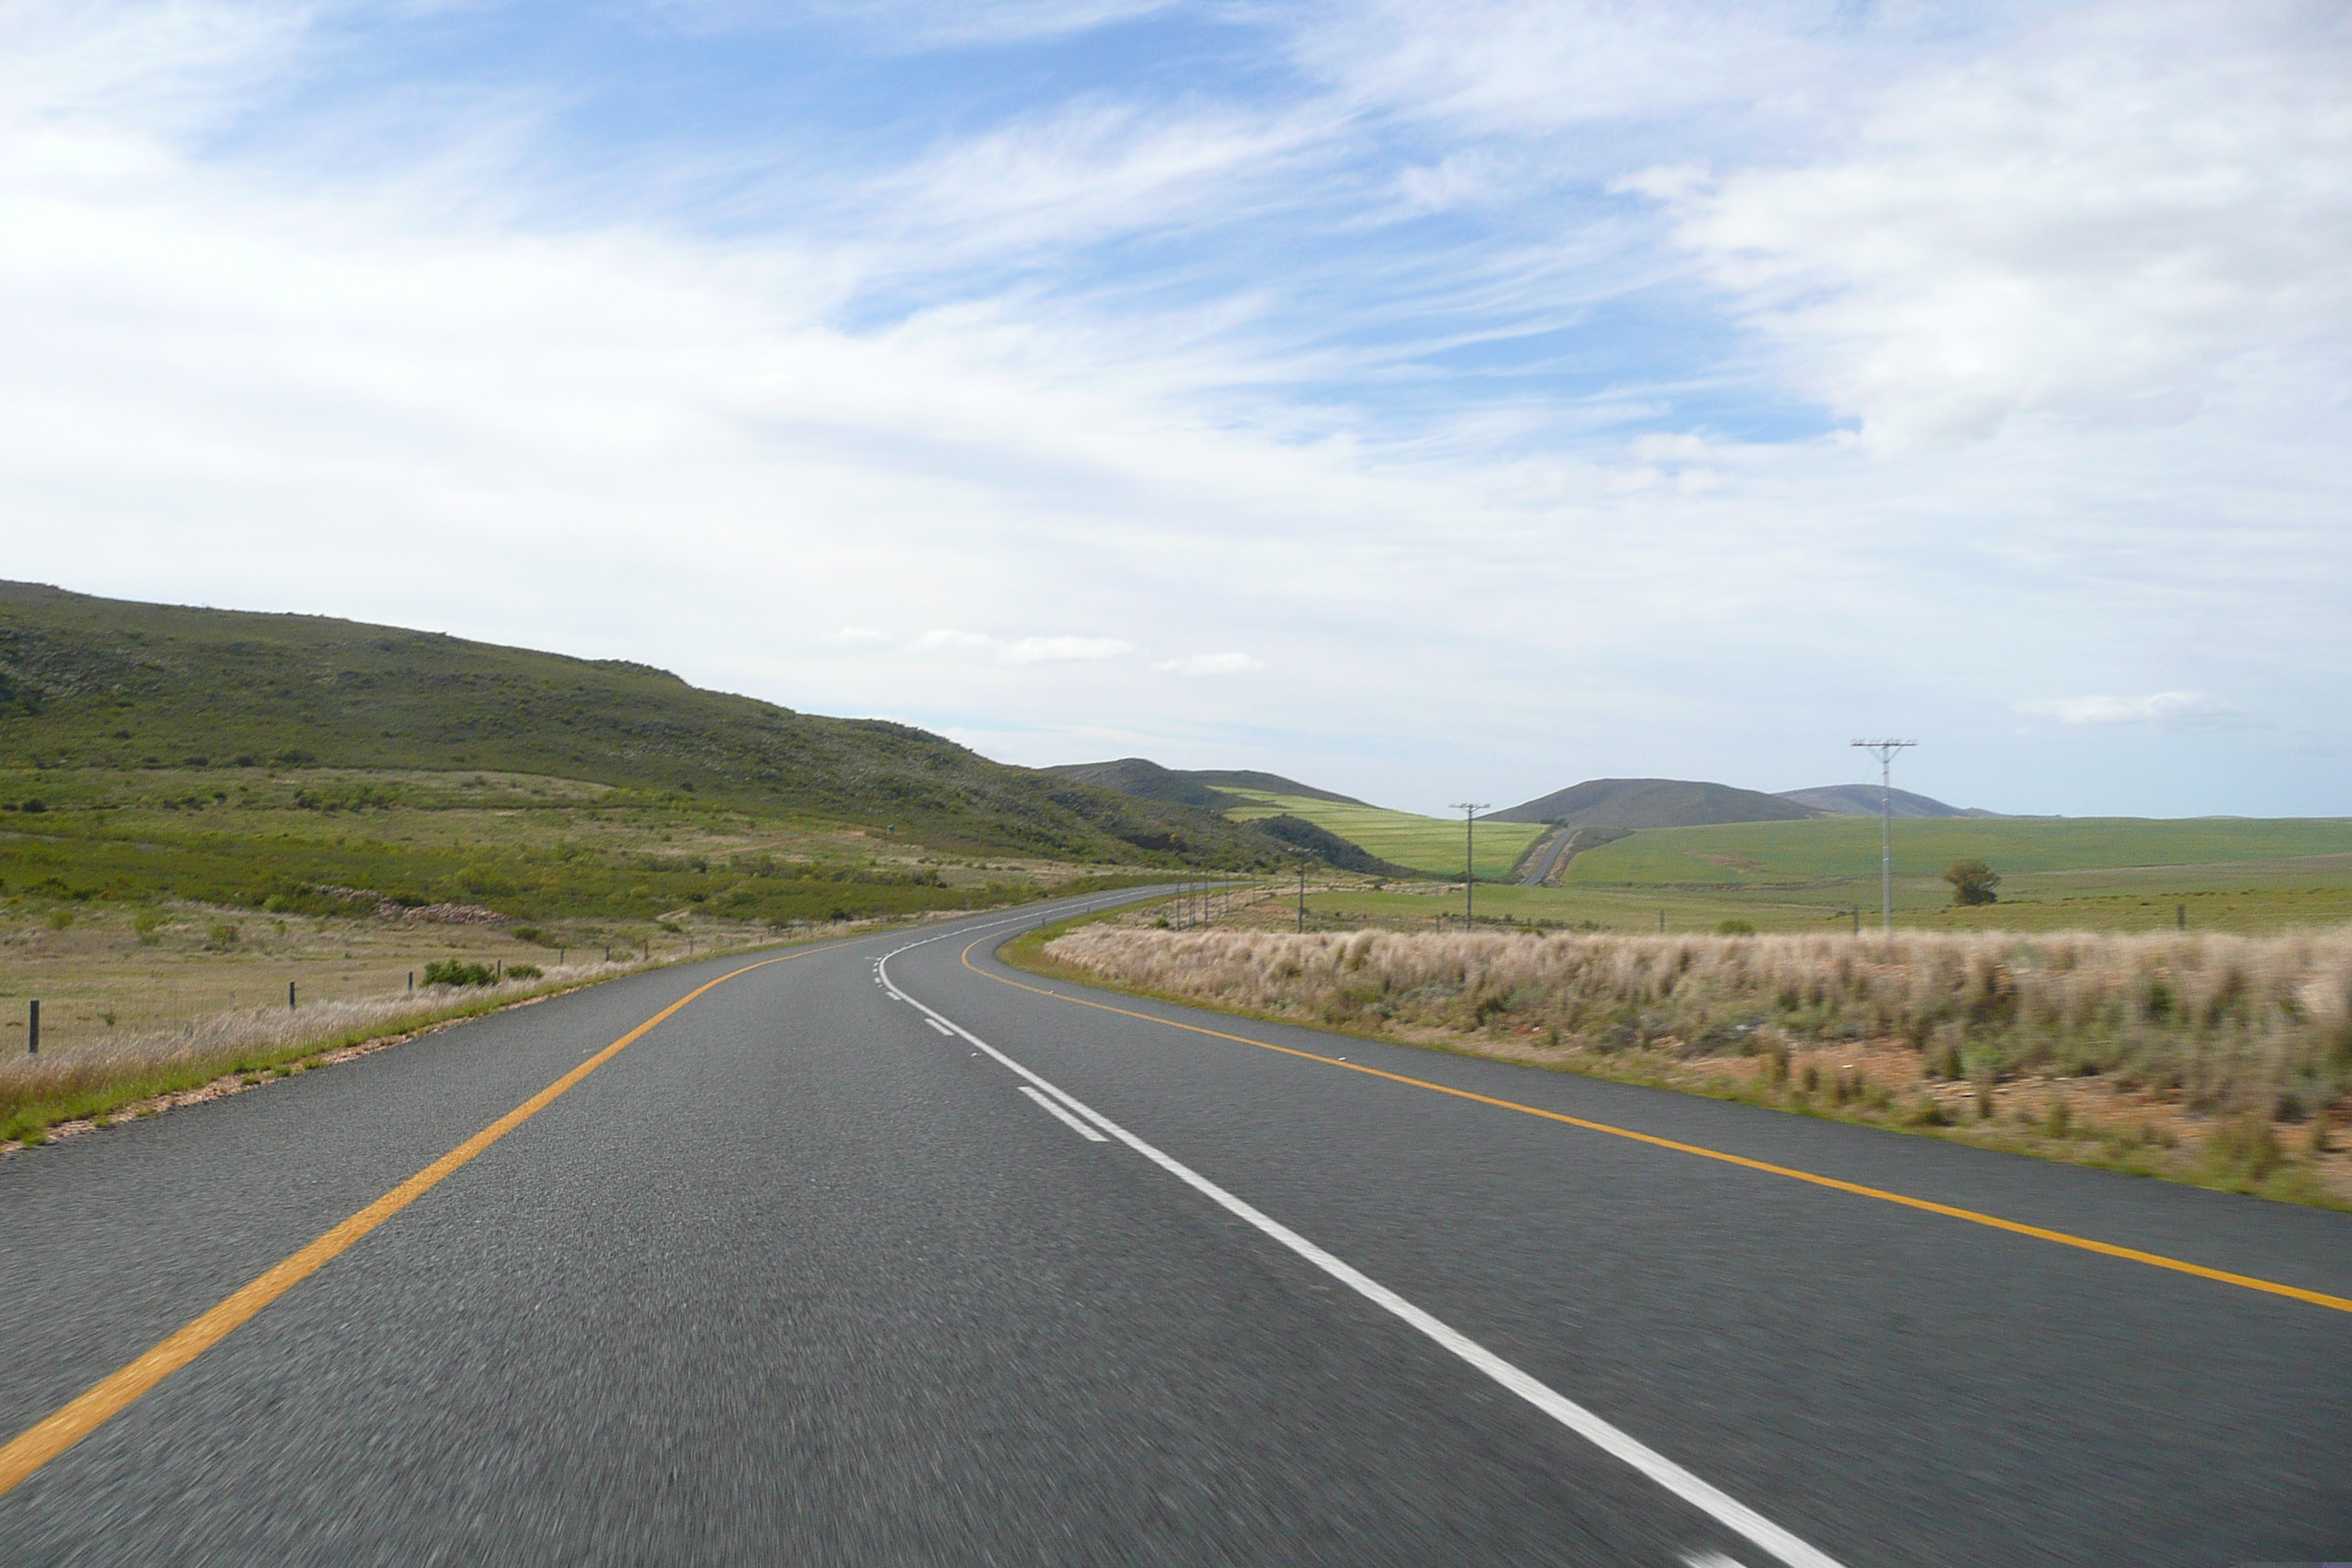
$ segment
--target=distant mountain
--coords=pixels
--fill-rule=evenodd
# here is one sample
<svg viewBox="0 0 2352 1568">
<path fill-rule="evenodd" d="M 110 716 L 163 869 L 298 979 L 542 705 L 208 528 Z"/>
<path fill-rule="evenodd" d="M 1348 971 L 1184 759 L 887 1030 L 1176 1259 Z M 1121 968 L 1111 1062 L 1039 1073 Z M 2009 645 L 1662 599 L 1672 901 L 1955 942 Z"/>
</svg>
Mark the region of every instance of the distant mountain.
<svg viewBox="0 0 2352 1568">
<path fill-rule="evenodd" d="M 1881 786 L 1857 784 L 1779 792 L 1778 797 L 1829 816 L 1878 816 L 1881 812 Z M 1972 808 L 1959 808 L 1921 795 L 1895 788 L 1891 793 L 1891 815 L 1905 817 L 1996 817 L 2002 814 Z"/>
<path fill-rule="evenodd" d="M 1708 782 L 1658 779 L 1603 779 L 1587 781 L 1488 816 L 1481 820 L 1517 823 L 1542 823 L 1620 829 L 1705 826 L 1757 821 L 1801 820 L 1819 815 L 1815 809 L 1782 797 Z"/>
<path fill-rule="evenodd" d="M 1218 811 L 1247 804 L 1244 798 L 1226 792 L 1236 788 L 1360 806 L 1366 803 L 1268 773 L 1245 770 L 1172 770 L 1143 758 L 1128 758 L 1111 762 L 1051 766 L 1039 771 L 1139 798 Z"/>
</svg>

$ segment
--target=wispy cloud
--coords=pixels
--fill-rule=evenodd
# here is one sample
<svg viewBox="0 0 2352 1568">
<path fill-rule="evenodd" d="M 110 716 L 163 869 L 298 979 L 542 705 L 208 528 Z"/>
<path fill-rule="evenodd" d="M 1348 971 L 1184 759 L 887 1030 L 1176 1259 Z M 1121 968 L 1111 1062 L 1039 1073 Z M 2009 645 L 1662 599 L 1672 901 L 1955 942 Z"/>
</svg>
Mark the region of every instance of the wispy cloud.
<svg viewBox="0 0 2352 1568">
<path fill-rule="evenodd" d="M 1067 637 L 1033 637 L 1017 639 L 1003 649 L 1003 658 L 1010 663 L 1020 664 L 1091 661 L 1115 658 L 1133 651 L 1135 645 L 1121 638 Z"/>
<path fill-rule="evenodd" d="M 2352 356 L 2343 36 L 2295 5 L 1937 13 L 1909 7 L 1316 3 L 1283 10 L 1030 4 L 674 28 L 648 73 L 639 16 L 589 9 L 100 4 L 0 16 L 0 294 L 11 302 L 0 467 L 11 503 L 11 571 L 96 591 L 340 614 L 649 661 L 814 711 L 892 712 L 1040 763 L 1117 748 L 1194 765 L 1263 765 L 1403 804 L 1533 795 L 1588 774 L 1679 773 L 1750 782 L 1817 777 L 1857 721 L 1922 734 L 1923 786 L 2015 809 L 2344 809 L 2352 567 L 2338 391 Z M 2157 692 L 2030 704 L 2089 762 L 2021 784 L 2014 692 Z M 2230 703 L 2169 689 L 2186 643 Z M 2166 770 L 2132 765 L 2147 731 L 2171 734 Z M 2275 726 L 2253 746 L 2197 739 L 2232 725 Z M 547 49 L 515 47 L 515 28 L 572 29 Z"/>
<path fill-rule="evenodd" d="M 1251 672 L 1265 668 L 1263 661 L 1244 652 L 1227 652 L 1202 654 L 1154 662 L 1150 668 L 1154 672 L 1173 674 L 1188 678 L 1227 676 Z"/>
<path fill-rule="evenodd" d="M 950 628 L 937 628 L 919 634 L 908 646 L 912 652 L 924 653 L 950 650 L 982 652 L 1007 665 L 1087 662 L 1116 658 L 1134 651 L 1134 645 L 1123 639 L 1071 636 L 1034 636 L 1008 638 Z"/>
<path fill-rule="evenodd" d="M 2195 691 L 2167 691 L 2136 698 L 2096 695 L 2068 699 L 2036 700 L 2015 704 L 2018 712 L 2052 718 L 2065 725 L 2105 726 L 2144 724 L 2171 730 L 2247 728 L 2260 722 L 2258 717 Z"/>
</svg>

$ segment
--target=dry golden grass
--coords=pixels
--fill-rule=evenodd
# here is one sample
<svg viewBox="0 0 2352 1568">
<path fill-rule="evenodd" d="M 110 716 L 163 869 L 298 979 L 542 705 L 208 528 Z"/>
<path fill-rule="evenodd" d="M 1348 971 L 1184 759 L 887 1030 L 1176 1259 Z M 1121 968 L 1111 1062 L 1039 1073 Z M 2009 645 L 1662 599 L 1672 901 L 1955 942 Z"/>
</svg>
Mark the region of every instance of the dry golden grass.
<svg viewBox="0 0 2352 1568">
<path fill-rule="evenodd" d="M 1973 1127 L 1975 1137 L 2266 1191 L 2281 1172 L 2323 1172 L 2328 1190 L 2352 1181 L 2333 1156 L 2327 1119 L 2352 1089 L 2352 930 L 2274 936 L 1949 933 L 1741 937 L 1170 931 L 1090 924 L 1045 946 L 1048 960 L 1135 990 L 1504 1058 L 1750 1095 L 1777 1103 L 1920 1125 Z"/>
<path fill-rule="evenodd" d="M 233 1009 L 198 1016 L 173 1029 L 121 1030 L 100 1041 L 84 1041 L 72 1049 L 0 1058 L 0 1140 L 41 1140 L 54 1127 L 122 1110 L 137 1101 L 175 1095 L 226 1075 L 274 1073 L 299 1060 L 454 1018 L 480 1015 L 526 999 L 659 964 L 627 963 L 578 964 L 551 969 L 538 976 L 488 986 L 443 987 L 324 1002 L 293 1010 L 279 1006 Z"/>
</svg>

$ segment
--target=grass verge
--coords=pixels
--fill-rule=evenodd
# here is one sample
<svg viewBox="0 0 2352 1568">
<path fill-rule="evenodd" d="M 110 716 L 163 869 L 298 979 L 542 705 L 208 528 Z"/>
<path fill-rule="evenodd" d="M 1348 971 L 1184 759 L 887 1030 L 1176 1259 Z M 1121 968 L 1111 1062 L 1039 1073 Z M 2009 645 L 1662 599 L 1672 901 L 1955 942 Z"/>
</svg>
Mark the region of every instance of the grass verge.
<svg viewBox="0 0 2352 1568">
<path fill-rule="evenodd" d="M 2263 1110 L 2221 1104 L 2207 1111 L 2126 1086 L 2119 1077 L 2085 1080 L 2063 1070 L 1937 1074 L 1935 1056 L 1901 1038 L 1806 1038 L 1777 1026 L 1748 1030 L 1737 1056 L 1694 1055 L 1688 1044 L 1664 1033 L 1622 1040 L 1566 1034 L 1493 1009 L 1452 1023 L 1388 1016 L 1368 1007 L 1310 1005 L 1302 987 L 1282 988 L 1279 958 L 1271 968 L 1278 983 L 1248 999 L 1112 973 L 1048 952 L 1049 945 L 1081 927 L 1137 923 L 1128 910 L 1068 921 L 1025 934 L 1000 950 L 1008 963 L 1043 976 L 1239 1017 L 1730 1100 L 2082 1165 L 2323 1207 L 2352 1210 L 2352 1163 L 2323 1105 L 2310 1121 L 2281 1129 Z M 1194 942 L 1259 933 L 1202 932 Z M 1128 932 L 1165 944 L 1162 933 Z"/>
<path fill-rule="evenodd" d="M 530 981 L 444 988 L 416 994 L 327 1003 L 298 1011 L 240 1009 L 210 1016 L 180 1031 L 135 1037 L 106 1049 L 16 1058 L 0 1067 L 0 1152 L 42 1145 L 62 1130 L 97 1127 L 200 1100 L 318 1066 L 332 1056 L 398 1043 L 424 1032 L 626 976 L 686 963 L 840 939 L 837 931 L 816 937 L 622 963 L 570 966 Z"/>
</svg>

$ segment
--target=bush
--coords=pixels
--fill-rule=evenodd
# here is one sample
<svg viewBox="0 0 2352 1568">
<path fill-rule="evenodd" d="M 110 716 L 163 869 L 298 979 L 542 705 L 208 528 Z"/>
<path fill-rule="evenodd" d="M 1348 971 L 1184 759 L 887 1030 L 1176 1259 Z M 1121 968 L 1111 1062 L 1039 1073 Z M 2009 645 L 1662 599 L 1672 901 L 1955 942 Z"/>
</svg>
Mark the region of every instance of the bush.
<svg viewBox="0 0 2352 1568">
<path fill-rule="evenodd" d="M 509 979 L 536 979 L 541 977 L 543 972 L 539 966 L 526 963 L 508 965 L 505 970 L 506 977 Z"/>
<path fill-rule="evenodd" d="M 1744 920 L 1735 918 L 1722 921 L 1716 929 L 1716 934 L 1727 937 L 1755 935 L 1757 928 L 1753 924 Z"/>
<path fill-rule="evenodd" d="M 2284 1155 L 2267 1120 L 2251 1114 L 2235 1118 L 2217 1127 L 2207 1142 L 2206 1161 L 2215 1175 L 2225 1176 L 2242 1175 L 2248 1181 L 2259 1184 L 2284 1163 Z"/>
<path fill-rule="evenodd" d="M 499 978 L 495 970 L 489 965 L 453 960 L 429 962 L 423 972 L 426 985 L 453 986 L 485 986 L 496 984 Z"/>
<path fill-rule="evenodd" d="M 2001 879 L 1982 859 L 1965 858 L 1954 862 L 1942 878 L 1953 886 L 1955 904 L 1964 906 L 1988 905 L 1998 901 L 1998 895 L 1995 889 Z"/>
</svg>

